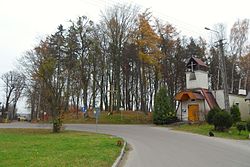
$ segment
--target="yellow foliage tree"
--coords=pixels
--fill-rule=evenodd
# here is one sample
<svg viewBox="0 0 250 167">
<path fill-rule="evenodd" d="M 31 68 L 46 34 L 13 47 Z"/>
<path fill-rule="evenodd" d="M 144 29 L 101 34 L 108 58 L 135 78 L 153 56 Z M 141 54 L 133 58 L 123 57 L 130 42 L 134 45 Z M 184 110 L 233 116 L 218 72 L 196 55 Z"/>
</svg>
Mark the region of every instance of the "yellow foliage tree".
<svg viewBox="0 0 250 167">
<path fill-rule="evenodd" d="M 159 68 L 159 63 L 162 57 L 162 56 L 161 52 L 159 48 L 160 38 L 154 31 L 152 27 L 149 23 L 149 14 L 151 14 L 147 11 L 140 15 L 139 16 L 138 25 L 137 38 L 136 43 L 138 47 L 139 53 L 139 57 L 142 62 L 146 64 L 156 66 L 154 67 Z"/>
<path fill-rule="evenodd" d="M 155 86 L 158 87 L 158 76 L 159 72 L 158 72 L 161 68 L 160 64 L 162 57 L 162 55 L 160 49 L 160 38 L 155 32 L 149 22 L 150 17 L 150 13 L 146 11 L 138 17 L 138 29 L 136 32 L 136 43 L 138 50 L 138 54 L 140 61 L 140 87 L 141 95 L 140 99 L 141 103 L 141 110 L 145 112 L 147 112 L 148 108 L 147 107 L 147 103 L 153 104 L 152 103 L 152 99 L 153 97 L 151 92 L 151 100 L 147 99 L 147 91 L 152 92 L 151 89 L 152 89 L 151 85 L 154 83 Z"/>
</svg>

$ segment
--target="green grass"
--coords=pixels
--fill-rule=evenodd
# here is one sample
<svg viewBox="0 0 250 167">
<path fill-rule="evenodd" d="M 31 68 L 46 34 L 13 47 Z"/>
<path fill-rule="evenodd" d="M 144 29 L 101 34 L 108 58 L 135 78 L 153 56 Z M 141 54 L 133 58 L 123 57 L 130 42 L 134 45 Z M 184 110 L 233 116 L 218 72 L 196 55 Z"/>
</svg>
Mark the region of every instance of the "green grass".
<svg viewBox="0 0 250 167">
<path fill-rule="evenodd" d="M 249 132 L 245 131 L 242 131 L 240 135 L 238 131 L 236 128 L 237 127 L 231 127 L 229 131 L 223 132 L 214 131 L 214 127 L 212 125 L 206 124 L 200 124 L 202 125 L 197 124 L 193 124 L 191 125 L 187 124 L 183 124 L 183 125 L 174 126 L 173 129 L 176 130 L 189 132 L 199 134 L 208 136 L 209 131 L 212 131 L 214 133 L 215 137 L 226 138 L 231 139 L 244 140 L 248 139 Z"/>
<path fill-rule="evenodd" d="M 17 167 L 23 166 L 36 167 L 48 166 L 53 167 L 79 167 L 110 167 L 120 153 L 121 147 L 116 145 L 118 138 L 105 135 L 82 132 L 78 132 L 66 131 L 61 133 L 55 134 L 48 130 L 20 129 L 0 129 L 0 166 Z"/>
<path fill-rule="evenodd" d="M 152 122 L 152 115 L 153 114 L 149 113 L 147 115 L 142 112 L 130 111 L 121 111 L 123 112 L 121 116 L 121 112 L 113 112 L 113 114 L 112 115 L 108 115 L 108 112 L 106 112 L 102 111 L 98 119 L 98 123 L 103 124 L 151 124 Z M 95 121 L 96 121 L 94 116 L 93 113 L 89 113 L 89 117 L 87 118 L 83 118 L 82 113 L 79 113 L 78 118 L 77 118 L 75 113 L 65 113 L 64 116 L 63 123 L 95 123 Z"/>
</svg>

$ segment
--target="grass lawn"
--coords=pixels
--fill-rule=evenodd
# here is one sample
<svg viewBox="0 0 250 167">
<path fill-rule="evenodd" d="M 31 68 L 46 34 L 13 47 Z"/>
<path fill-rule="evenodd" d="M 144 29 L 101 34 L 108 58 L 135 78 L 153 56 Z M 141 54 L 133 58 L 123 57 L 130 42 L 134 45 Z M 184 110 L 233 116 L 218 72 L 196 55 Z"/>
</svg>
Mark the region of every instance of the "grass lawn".
<svg viewBox="0 0 250 167">
<path fill-rule="evenodd" d="M 240 135 L 237 130 L 236 127 L 231 127 L 229 131 L 227 132 L 219 132 L 212 130 L 215 128 L 211 125 L 207 124 L 200 124 L 202 125 L 195 124 L 191 125 L 187 124 L 182 124 L 184 125 L 180 125 L 172 127 L 172 129 L 177 130 L 189 132 L 199 134 L 208 136 L 209 131 L 212 131 L 214 133 L 215 137 L 227 138 L 232 139 L 244 140 L 248 139 L 249 132 L 245 131 L 242 131 Z"/>
<path fill-rule="evenodd" d="M 43 166 L 58 167 L 101 167 L 110 167 L 113 163 L 119 154 L 122 146 L 117 146 L 116 144 L 119 138 L 113 137 L 106 135 L 96 134 L 84 132 L 79 132 L 67 131 L 57 134 L 51 133 L 51 130 L 20 129 L 0 129 L 0 166 L 4 166 L 8 167 L 17 166 L 17 167 L 24 166 L 28 166 L 39 167 Z"/>
<path fill-rule="evenodd" d="M 108 112 L 102 111 L 98 119 L 98 123 L 105 124 L 152 124 L 152 113 L 148 113 L 147 115 L 142 112 L 138 111 L 139 112 L 133 111 L 122 111 L 122 115 L 120 111 L 116 112 L 115 113 L 114 111 L 112 115 L 108 115 Z M 89 117 L 87 118 L 83 118 L 83 116 L 81 112 L 79 112 L 78 117 L 77 119 L 76 113 L 65 113 L 64 116 L 63 123 L 95 123 L 95 121 L 96 121 L 93 113 L 89 112 Z"/>
</svg>

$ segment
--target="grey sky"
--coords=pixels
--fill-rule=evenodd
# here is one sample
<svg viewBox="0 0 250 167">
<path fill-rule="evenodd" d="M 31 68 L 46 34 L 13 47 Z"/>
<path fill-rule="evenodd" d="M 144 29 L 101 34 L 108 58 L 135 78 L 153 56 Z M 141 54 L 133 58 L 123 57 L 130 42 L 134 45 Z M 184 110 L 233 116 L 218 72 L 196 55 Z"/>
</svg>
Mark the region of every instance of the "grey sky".
<svg viewBox="0 0 250 167">
<path fill-rule="evenodd" d="M 123 3 L 123 2 L 137 4 L 143 9 L 150 8 L 154 16 L 159 17 L 162 21 L 167 21 L 177 27 L 178 31 L 181 31 L 182 35 L 198 37 L 199 36 L 208 39 L 209 33 L 204 30 L 205 26 L 213 27 L 214 24 L 219 23 L 225 23 L 228 29 L 230 29 L 233 23 L 238 19 L 250 18 L 250 14 L 249 10 L 250 2 L 249 0 L 171 0 L 138 0 L 136 1 L 128 0 L 48 0 L 0 0 L 0 75 L 14 68 L 17 58 L 20 58 L 23 53 L 36 45 L 40 39 L 54 32 L 59 24 L 66 25 L 70 19 L 74 20 L 78 16 L 85 15 L 97 23 L 100 15 L 100 11 L 118 2 Z M 1 85 L 0 90 L 0 101 L 2 101 L 3 94 Z"/>
</svg>

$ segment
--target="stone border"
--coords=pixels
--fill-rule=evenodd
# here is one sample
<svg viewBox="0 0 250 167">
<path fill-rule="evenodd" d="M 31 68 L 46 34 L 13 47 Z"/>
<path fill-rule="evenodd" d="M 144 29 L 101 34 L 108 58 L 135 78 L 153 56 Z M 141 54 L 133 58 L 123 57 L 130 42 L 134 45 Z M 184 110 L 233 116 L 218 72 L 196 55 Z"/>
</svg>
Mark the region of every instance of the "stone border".
<svg viewBox="0 0 250 167">
<path fill-rule="evenodd" d="M 115 162 L 113 163 L 112 167 L 118 167 L 125 153 L 125 150 L 127 143 L 128 142 L 124 141 L 123 147 L 120 153 L 120 154 L 117 158 Z"/>
</svg>

